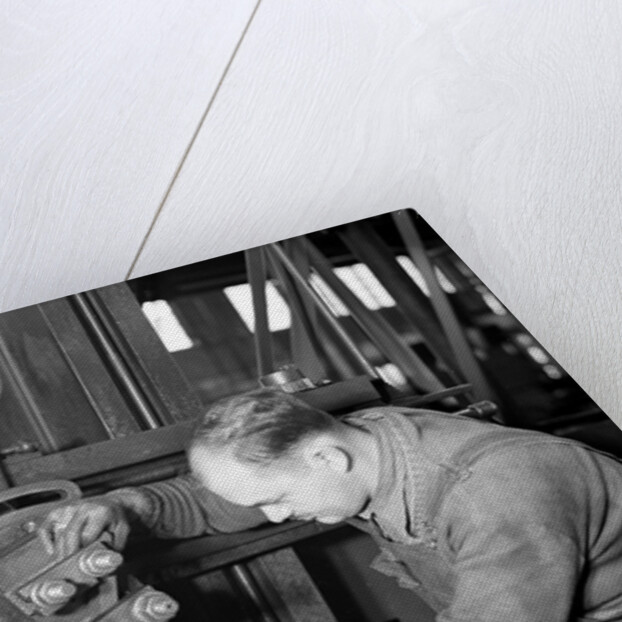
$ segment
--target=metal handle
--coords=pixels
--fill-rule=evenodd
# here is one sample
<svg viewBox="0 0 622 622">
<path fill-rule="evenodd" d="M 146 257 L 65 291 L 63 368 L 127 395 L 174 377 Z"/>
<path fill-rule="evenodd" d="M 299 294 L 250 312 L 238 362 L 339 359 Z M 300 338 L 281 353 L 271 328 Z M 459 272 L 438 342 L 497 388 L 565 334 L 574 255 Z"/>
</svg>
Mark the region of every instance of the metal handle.
<svg viewBox="0 0 622 622">
<path fill-rule="evenodd" d="M 80 488 L 73 482 L 66 480 L 50 480 L 25 485 L 8 489 L 0 492 L 0 505 L 14 503 L 16 507 L 0 514 L 0 545 L 4 544 L 11 537 L 9 532 L 14 531 L 15 525 L 23 523 L 23 530 L 29 532 L 37 529 L 33 521 L 39 518 L 56 505 L 79 500 L 82 495 Z M 50 493 L 58 493 L 59 497 L 49 500 Z M 41 495 L 46 495 L 41 499 L 36 498 Z"/>
<path fill-rule="evenodd" d="M 34 483 L 8 489 L 0 492 L 0 503 L 7 503 L 16 500 L 22 497 L 34 496 L 38 494 L 54 492 L 62 493 L 62 497 L 59 501 L 69 500 L 67 501 L 81 499 L 81 490 L 75 483 L 67 480 L 51 480 L 47 481 Z M 32 506 L 37 504 L 28 504 Z"/>
</svg>

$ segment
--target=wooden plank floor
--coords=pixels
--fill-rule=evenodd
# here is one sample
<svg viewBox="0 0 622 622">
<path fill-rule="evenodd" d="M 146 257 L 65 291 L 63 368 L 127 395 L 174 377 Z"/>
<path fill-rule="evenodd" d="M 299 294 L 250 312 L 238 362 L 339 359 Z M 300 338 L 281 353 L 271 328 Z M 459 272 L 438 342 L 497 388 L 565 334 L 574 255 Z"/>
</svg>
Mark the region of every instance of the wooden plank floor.
<svg viewBox="0 0 622 622">
<path fill-rule="evenodd" d="M 1 256 L 0 308 L 5 309 L 141 275 L 395 209 L 415 207 L 615 420 L 622 425 L 622 356 L 621 253 L 622 215 L 619 167 L 622 150 L 622 61 L 619 40 L 622 7 L 616 0 L 554 0 L 545 6 L 533 0 L 513 3 L 458 1 L 452 3 L 366 0 L 306 4 L 267 0 L 222 5 L 216 2 L 175 4 L 161 0 L 148 3 L 79 5 L 73 2 L 35 12 L 16 2 L 5 12 L 1 28 L 0 171 Z"/>
</svg>

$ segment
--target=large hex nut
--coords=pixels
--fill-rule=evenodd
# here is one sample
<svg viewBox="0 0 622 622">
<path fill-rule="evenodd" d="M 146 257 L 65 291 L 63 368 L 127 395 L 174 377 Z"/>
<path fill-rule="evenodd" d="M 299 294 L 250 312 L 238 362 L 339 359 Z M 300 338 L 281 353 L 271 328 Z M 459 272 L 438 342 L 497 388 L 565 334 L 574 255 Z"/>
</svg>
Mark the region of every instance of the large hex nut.
<svg viewBox="0 0 622 622">
<path fill-rule="evenodd" d="M 178 603 L 165 593 L 154 590 L 142 593 L 136 597 L 131 609 L 132 619 L 138 622 L 164 622 L 173 618 L 177 613 L 179 609 Z"/>
<path fill-rule="evenodd" d="M 103 549 L 96 549 L 94 550 L 86 551 L 80 555 L 77 561 L 79 569 L 88 576 L 99 578 L 113 573 L 123 562 L 123 556 L 119 553 L 115 551 Z"/>
</svg>

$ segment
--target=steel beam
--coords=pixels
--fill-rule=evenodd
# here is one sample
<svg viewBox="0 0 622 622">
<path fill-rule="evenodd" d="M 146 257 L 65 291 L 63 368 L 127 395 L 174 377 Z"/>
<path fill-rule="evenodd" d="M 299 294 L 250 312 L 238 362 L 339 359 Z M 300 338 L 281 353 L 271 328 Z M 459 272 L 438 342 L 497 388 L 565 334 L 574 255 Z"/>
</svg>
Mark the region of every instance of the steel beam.
<svg viewBox="0 0 622 622">
<path fill-rule="evenodd" d="M 454 381 L 459 380 L 453 373 L 455 367 L 455 361 L 450 347 L 439 322 L 435 316 L 430 302 L 397 262 L 395 257 L 384 241 L 368 223 L 354 223 L 339 231 L 339 235 L 358 260 L 368 266 L 396 302 L 398 307 L 415 330 L 421 334 L 426 344 L 439 361 L 444 365 Z"/>
<path fill-rule="evenodd" d="M 317 308 L 353 357 L 358 363 L 362 370 L 372 378 L 378 378 L 378 374 L 375 369 L 361 352 L 356 344 L 334 316 L 332 312 L 321 298 L 309 284 L 296 268 L 293 263 L 278 244 L 271 244 L 270 249 L 276 258 L 280 261 L 292 278 L 305 292 L 313 301 Z"/>
<path fill-rule="evenodd" d="M 474 397 L 478 400 L 494 400 L 495 396 L 468 342 L 445 293 L 440 286 L 432 265 L 410 215 L 405 209 L 392 215 L 395 223 L 413 262 L 421 272 L 430 291 L 431 302 L 444 329 L 455 357 L 456 362 L 464 378 L 469 381 L 473 388 Z"/>
<path fill-rule="evenodd" d="M 274 371 L 274 362 L 266 295 L 266 263 L 263 249 L 259 247 L 245 251 L 245 257 L 248 280 L 250 285 L 252 297 L 254 314 L 254 335 L 255 349 L 258 377 L 266 375 Z"/>
<path fill-rule="evenodd" d="M 380 314 L 370 311 L 360 300 L 334 272 L 331 264 L 309 240 L 305 240 L 303 244 L 310 257 L 313 268 L 350 310 L 353 318 L 390 362 L 396 363 L 406 377 L 417 389 L 429 392 L 440 391 L 446 387 L 432 371 L 403 340 Z"/>
</svg>

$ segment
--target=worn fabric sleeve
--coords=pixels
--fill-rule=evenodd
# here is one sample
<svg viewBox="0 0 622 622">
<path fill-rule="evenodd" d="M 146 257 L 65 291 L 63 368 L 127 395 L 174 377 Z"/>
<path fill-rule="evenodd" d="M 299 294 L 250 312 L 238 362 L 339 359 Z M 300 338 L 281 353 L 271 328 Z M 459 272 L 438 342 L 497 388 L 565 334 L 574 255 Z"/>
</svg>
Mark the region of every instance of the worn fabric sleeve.
<svg viewBox="0 0 622 622">
<path fill-rule="evenodd" d="M 451 604 L 437 616 L 438 622 L 499 622 L 506 619 L 515 622 L 570 622 L 576 620 L 574 609 L 577 593 L 585 562 L 580 541 L 582 528 L 574 518 L 580 515 L 576 492 L 568 490 L 573 484 L 547 477 L 538 469 L 530 474 L 528 465 L 524 464 L 513 474 L 506 463 L 497 467 L 504 476 L 489 486 L 477 485 L 476 480 L 453 494 L 453 520 L 446 527 L 455 558 L 456 588 Z"/>
<path fill-rule="evenodd" d="M 524 529 L 517 529 L 508 525 L 492 527 L 489 533 L 483 531 L 470 536 L 461 549 L 456 567 L 458 578 L 454 598 L 449 608 L 439 614 L 437 622 L 498 622 L 505 619 L 514 622 L 568 622 L 575 619 L 572 615 L 574 596 L 580 575 L 580 555 L 575 546 L 570 540 L 536 525 L 524 525 Z"/>
<path fill-rule="evenodd" d="M 204 488 L 190 474 L 164 481 L 143 486 L 139 489 L 149 497 L 153 509 L 152 518 L 146 526 L 153 535 L 162 538 L 188 538 L 206 534 L 227 533 L 251 529 L 267 522 L 265 514 L 257 508 L 249 508 L 233 504 Z"/>
</svg>

